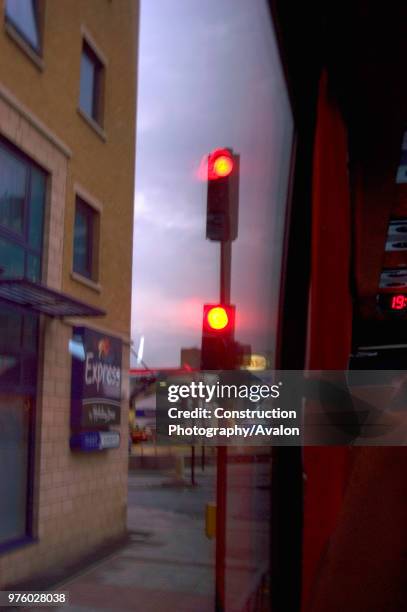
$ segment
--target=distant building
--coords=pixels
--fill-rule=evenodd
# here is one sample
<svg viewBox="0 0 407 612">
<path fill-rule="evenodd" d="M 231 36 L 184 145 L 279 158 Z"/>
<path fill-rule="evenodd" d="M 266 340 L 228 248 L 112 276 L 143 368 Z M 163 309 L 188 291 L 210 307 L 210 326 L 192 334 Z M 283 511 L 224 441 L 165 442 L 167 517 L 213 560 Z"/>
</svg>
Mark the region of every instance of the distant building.
<svg viewBox="0 0 407 612">
<path fill-rule="evenodd" d="M 128 384 L 134 173 L 138 0 L 93 2 L 88 0 L 28 1 L 0 0 L 0 260 L 0 586 L 23 582 L 63 564 L 75 563 L 96 549 L 123 536 L 126 528 L 128 428 Z M 105 446 L 112 449 L 83 452 L 82 448 L 99 448 Z"/>
<path fill-rule="evenodd" d="M 201 352 L 200 348 L 193 347 L 191 348 L 181 348 L 181 353 L 180 364 L 182 368 L 200 369 L 201 365 Z"/>
</svg>

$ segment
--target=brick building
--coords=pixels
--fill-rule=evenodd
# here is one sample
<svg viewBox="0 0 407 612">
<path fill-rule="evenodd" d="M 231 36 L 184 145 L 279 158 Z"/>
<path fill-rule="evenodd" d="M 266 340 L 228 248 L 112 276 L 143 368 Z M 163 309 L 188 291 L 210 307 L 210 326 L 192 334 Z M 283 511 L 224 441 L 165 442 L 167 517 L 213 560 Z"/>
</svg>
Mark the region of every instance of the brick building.
<svg viewBox="0 0 407 612">
<path fill-rule="evenodd" d="M 34 578 L 61 564 L 73 563 L 124 534 L 126 526 L 129 344 L 133 208 L 138 4 L 136 0 L 0 0 L 0 474 L 0 587 Z M 86 452 L 84 448 L 109 446 L 107 431 L 112 433 L 115 447 L 120 432 L 120 447 Z M 85 398 L 84 381 L 98 390 Z M 74 368 L 83 377 L 79 381 L 71 379 Z M 88 412 L 73 415 L 73 404 Z"/>
</svg>

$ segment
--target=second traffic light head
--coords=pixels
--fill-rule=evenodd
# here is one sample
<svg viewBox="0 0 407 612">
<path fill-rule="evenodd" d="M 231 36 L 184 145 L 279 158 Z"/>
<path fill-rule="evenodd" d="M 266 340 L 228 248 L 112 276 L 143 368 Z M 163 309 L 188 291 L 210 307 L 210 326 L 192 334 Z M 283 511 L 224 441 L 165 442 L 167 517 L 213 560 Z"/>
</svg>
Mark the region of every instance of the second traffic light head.
<svg viewBox="0 0 407 612">
<path fill-rule="evenodd" d="M 235 363 L 235 345 L 234 338 L 235 316 L 235 308 L 233 305 L 213 304 L 205 304 L 203 310 L 203 323 L 202 336 L 201 359 L 201 368 L 204 370 L 229 370 L 234 369 Z"/>
<path fill-rule="evenodd" d="M 223 333 L 233 331 L 234 327 L 234 320 L 235 310 L 234 306 L 214 305 L 206 304 L 204 307 L 204 319 L 203 323 L 204 331 L 215 333 Z"/>
</svg>

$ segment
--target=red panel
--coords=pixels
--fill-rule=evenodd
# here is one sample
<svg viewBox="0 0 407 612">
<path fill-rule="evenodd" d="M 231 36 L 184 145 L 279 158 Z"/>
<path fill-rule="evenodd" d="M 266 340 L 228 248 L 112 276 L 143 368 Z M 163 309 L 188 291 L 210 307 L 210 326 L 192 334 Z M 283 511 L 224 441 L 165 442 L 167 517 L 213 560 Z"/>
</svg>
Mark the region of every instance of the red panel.
<svg viewBox="0 0 407 612">
<path fill-rule="evenodd" d="M 312 221 L 312 247 L 311 280 L 308 340 L 308 369 L 343 370 L 347 368 L 351 344 L 352 308 L 349 286 L 351 220 L 347 160 L 348 153 L 346 129 L 341 115 L 329 98 L 327 91 L 327 78 L 324 72 L 320 85 L 314 153 Z M 342 500 L 348 472 L 349 452 L 347 448 L 308 447 L 304 449 L 304 465 L 307 478 L 305 489 L 304 529 L 303 602 L 307 603 L 322 555 L 336 523 Z"/>
</svg>

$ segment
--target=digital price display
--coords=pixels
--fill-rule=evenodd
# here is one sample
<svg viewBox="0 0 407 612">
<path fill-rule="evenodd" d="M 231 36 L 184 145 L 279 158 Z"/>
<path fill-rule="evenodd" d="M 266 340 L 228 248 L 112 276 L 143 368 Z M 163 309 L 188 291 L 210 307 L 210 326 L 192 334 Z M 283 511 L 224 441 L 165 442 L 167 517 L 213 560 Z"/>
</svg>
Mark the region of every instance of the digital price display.
<svg viewBox="0 0 407 612">
<path fill-rule="evenodd" d="M 379 297 L 379 302 L 381 309 L 387 313 L 400 314 L 407 314 L 407 295 L 401 294 L 380 294 Z"/>
<path fill-rule="evenodd" d="M 407 306 L 407 297 L 403 295 L 394 295 L 396 296 L 392 296 L 391 303 L 391 310 L 397 310 L 397 311 L 401 310 L 405 310 Z"/>
</svg>

